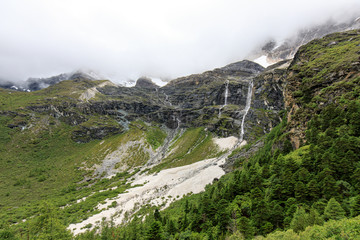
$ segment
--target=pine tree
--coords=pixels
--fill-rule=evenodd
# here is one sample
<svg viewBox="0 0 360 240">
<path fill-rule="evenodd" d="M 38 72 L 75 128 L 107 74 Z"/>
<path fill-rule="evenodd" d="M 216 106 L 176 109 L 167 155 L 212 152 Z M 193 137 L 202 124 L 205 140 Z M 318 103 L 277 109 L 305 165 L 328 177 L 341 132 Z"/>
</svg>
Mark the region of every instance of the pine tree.
<svg viewBox="0 0 360 240">
<path fill-rule="evenodd" d="M 351 215 L 352 217 L 356 217 L 356 216 L 360 215 L 360 195 L 356 196 L 352 205 L 351 210 Z"/>
<path fill-rule="evenodd" d="M 304 183 L 302 181 L 298 181 L 295 186 L 295 195 L 296 199 L 300 202 L 303 202 L 306 198 L 307 194 L 307 190 Z"/>
<path fill-rule="evenodd" d="M 331 198 L 328 203 L 326 207 L 324 212 L 324 216 L 326 220 L 331 220 L 329 219 L 337 220 L 341 219 L 345 217 L 345 212 L 344 210 L 339 203 L 340 202 L 337 202 L 335 198 Z"/>
<path fill-rule="evenodd" d="M 255 231 L 254 227 L 252 226 L 251 222 L 248 218 L 244 217 L 240 217 L 237 222 L 238 226 L 238 231 L 242 234 L 247 238 L 251 238 L 254 235 Z"/>
<path fill-rule="evenodd" d="M 306 213 L 304 208 L 302 207 L 297 207 L 296 212 L 295 212 L 290 224 L 290 228 L 292 228 L 295 232 L 299 232 L 304 230 L 306 227 L 310 225 L 309 220 L 309 215 Z"/>
<path fill-rule="evenodd" d="M 317 200 L 319 197 L 319 189 L 318 184 L 313 178 L 307 185 L 306 190 L 307 188 L 308 200 Z"/>
<path fill-rule="evenodd" d="M 190 210 L 189 205 L 188 199 L 186 199 L 185 204 L 185 210 L 184 210 L 186 214 L 189 213 Z"/>
<path fill-rule="evenodd" d="M 228 202 L 224 199 L 221 199 L 217 205 L 217 212 L 215 216 L 215 220 L 221 231 L 224 232 L 226 229 L 228 225 L 230 220 L 230 216 L 228 212 L 227 211 Z"/>
<path fill-rule="evenodd" d="M 184 230 L 188 227 L 188 222 L 187 215 L 185 212 L 184 217 L 182 223 L 181 229 Z"/>
<path fill-rule="evenodd" d="M 338 191 L 336 183 L 336 181 L 333 176 L 334 171 L 330 170 L 329 168 L 325 168 L 323 171 L 318 174 L 318 177 L 321 182 L 320 183 L 322 194 L 326 199 L 329 199 L 337 195 Z"/>
<path fill-rule="evenodd" d="M 150 227 L 147 232 L 146 237 L 147 240 L 159 240 L 163 239 L 162 236 L 161 227 L 161 223 L 159 221 L 155 221 L 151 223 Z"/>
<path fill-rule="evenodd" d="M 354 190 L 360 191 L 360 168 L 356 168 L 354 171 L 354 172 L 351 177 L 352 186 L 356 189 Z"/>
<path fill-rule="evenodd" d="M 271 212 L 271 217 L 270 219 L 274 226 L 277 228 L 281 227 L 282 225 L 283 220 L 284 216 L 284 210 L 278 203 L 274 203 L 277 201 L 273 201 L 273 204 L 274 204 L 271 208 L 270 206 Z"/>
<path fill-rule="evenodd" d="M 168 228 L 166 229 L 168 233 L 172 235 L 173 234 L 175 234 L 177 230 L 175 226 L 174 221 L 171 219 L 170 219 L 167 224 L 166 227 Z"/>
<path fill-rule="evenodd" d="M 160 221 L 161 223 L 161 216 L 158 208 L 156 208 L 154 212 L 154 217 L 156 221 Z"/>
<path fill-rule="evenodd" d="M 308 217 L 309 225 L 309 226 L 316 225 L 322 225 L 324 221 L 323 220 L 322 218 L 316 209 L 312 208 L 311 207 L 310 212 Z"/>
</svg>

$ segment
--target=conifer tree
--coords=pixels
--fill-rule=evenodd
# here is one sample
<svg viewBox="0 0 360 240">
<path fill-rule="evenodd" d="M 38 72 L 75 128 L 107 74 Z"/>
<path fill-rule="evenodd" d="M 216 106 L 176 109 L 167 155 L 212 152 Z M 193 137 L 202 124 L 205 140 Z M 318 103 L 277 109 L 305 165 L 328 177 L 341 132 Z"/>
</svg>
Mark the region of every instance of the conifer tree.
<svg viewBox="0 0 360 240">
<path fill-rule="evenodd" d="M 322 225 L 324 221 L 323 220 L 322 218 L 316 209 L 312 208 L 311 207 L 310 212 L 308 217 L 309 225 L 309 226 L 316 225 Z"/>
<path fill-rule="evenodd" d="M 161 216 L 158 208 L 156 208 L 154 212 L 154 217 L 156 221 L 160 221 L 161 223 Z"/>
<path fill-rule="evenodd" d="M 356 217 L 356 216 L 360 215 L 360 195 L 356 196 L 352 205 L 351 210 L 351 215 L 352 217 Z"/>
<path fill-rule="evenodd" d="M 307 190 L 304 183 L 302 181 L 298 181 L 295 186 L 295 196 L 297 200 L 301 202 L 305 200 L 307 195 L 307 191 L 305 190 Z"/>
<path fill-rule="evenodd" d="M 319 195 L 319 190 L 318 183 L 313 179 L 307 184 L 307 188 L 306 186 L 308 197 L 307 195 L 308 200 L 313 200 L 318 199 Z"/>
<path fill-rule="evenodd" d="M 302 207 L 297 207 L 296 212 L 295 212 L 290 224 L 291 229 L 292 229 L 296 232 L 298 232 L 303 231 L 306 227 L 310 225 L 309 222 L 309 215 L 306 213 L 304 208 Z"/>
<path fill-rule="evenodd" d="M 163 239 L 162 236 L 161 227 L 161 223 L 159 221 L 155 221 L 151 223 L 150 227 L 147 232 L 146 237 L 147 240 L 159 240 Z"/>
<path fill-rule="evenodd" d="M 345 212 L 343 208 L 341 206 L 336 200 L 335 198 L 331 198 L 328 203 L 325 209 L 324 214 L 325 219 L 328 220 L 332 219 L 335 220 L 339 220 L 345 217 Z"/>
</svg>

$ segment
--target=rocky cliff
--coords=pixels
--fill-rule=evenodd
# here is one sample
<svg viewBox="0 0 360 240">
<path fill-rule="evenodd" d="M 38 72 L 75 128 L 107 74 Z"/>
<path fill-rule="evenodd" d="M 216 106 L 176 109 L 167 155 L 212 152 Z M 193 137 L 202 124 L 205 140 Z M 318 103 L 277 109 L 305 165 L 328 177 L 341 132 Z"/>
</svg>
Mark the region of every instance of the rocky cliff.
<svg viewBox="0 0 360 240">
<path fill-rule="evenodd" d="M 359 82 L 360 60 L 360 43 L 359 30 L 349 32 L 332 34 L 327 36 L 322 39 L 315 40 L 300 48 L 288 69 L 287 78 L 287 84 L 285 92 L 285 107 L 288 112 L 288 123 L 289 136 L 294 148 L 299 148 L 304 141 L 305 137 L 307 123 L 311 117 L 319 113 L 330 104 L 345 101 L 344 95 L 352 99 L 357 97 L 349 93 L 358 87 Z"/>
</svg>

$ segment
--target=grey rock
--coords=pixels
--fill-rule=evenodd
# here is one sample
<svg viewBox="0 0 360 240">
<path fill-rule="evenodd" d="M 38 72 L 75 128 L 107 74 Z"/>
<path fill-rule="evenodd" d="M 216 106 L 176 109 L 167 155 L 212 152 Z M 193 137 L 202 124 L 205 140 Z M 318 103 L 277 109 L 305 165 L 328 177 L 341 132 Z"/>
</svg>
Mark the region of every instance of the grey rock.
<svg viewBox="0 0 360 240">
<path fill-rule="evenodd" d="M 160 87 L 158 86 L 154 83 L 153 83 L 151 79 L 146 77 L 143 77 L 139 78 L 136 82 L 136 83 L 135 87 L 140 88 L 150 88 L 155 89 Z"/>
</svg>

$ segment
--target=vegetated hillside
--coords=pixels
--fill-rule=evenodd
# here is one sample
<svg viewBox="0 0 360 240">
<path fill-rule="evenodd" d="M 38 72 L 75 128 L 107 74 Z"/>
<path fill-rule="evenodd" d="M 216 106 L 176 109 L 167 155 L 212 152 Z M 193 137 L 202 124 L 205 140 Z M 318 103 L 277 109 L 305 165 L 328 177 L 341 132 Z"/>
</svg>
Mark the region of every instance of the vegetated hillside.
<svg viewBox="0 0 360 240">
<path fill-rule="evenodd" d="M 285 101 L 288 113 L 280 124 L 267 135 L 262 148 L 253 156 L 248 159 L 238 158 L 236 163 L 239 169 L 226 175 L 212 185 L 208 185 L 205 192 L 186 197 L 174 203 L 168 208 L 162 211 L 152 211 L 143 222 L 141 215 L 134 218 L 132 222 L 124 226 L 118 227 L 105 226 L 99 235 L 92 232 L 81 235 L 76 239 L 108 238 L 118 239 L 250 239 L 255 236 L 268 234 L 278 229 L 287 231 L 270 234 L 267 239 L 320 239 L 324 238 L 355 239 L 360 235 L 359 221 L 360 207 L 360 165 L 359 161 L 360 151 L 360 90 L 359 86 L 360 74 L 359 62 L 360 58 L 360 31 L 332 34 L 322 39 L 313 41 L 300 48 L 287 72 Z M 242 153 L 251 150 L 251 146 L 247 145 L 236 154 L 240 157 Z"/>
<path fill-rule="evenodd" d="M 359 215 L 360 196 L 359 135 L 360 124 L 359 79 L 360 33 L 355 31 L 331 35 L 303 46 L 296 55 L 289 68 L 284 68 L 288 63 L 282 63 L 264 70 L 256 64 L 244 61 L 211 71 L 178 79 L 162 89 L 148 84 L 130 88 L 117 87 L 106 81 L 90 81 L 82 78 L 61 82 L 46 89 L 29 93 L 0 90 L 1 105 L 0 160 L 1 237 L 11 239 L 72 239 L 71 233 L 64 227 L 98 213 L 97 204 L 114 197 L 134 186 L 129 185 L 135 175 L 157 172 L 165 168 L 180 166 L 222 154 L 211 139 L 216 134 L 221 136 L 240 135 L 241 128 L 245 122 L 244 138 L 249 144 L 233 151 L 225 168 L 235 170 L 207 187 L 204 193 L 190 195 L 174 203 L 163 211 L 158 211 L 154 205 L 148 204 L 135 214 L 133 221 L 124 226 L 116 227 L 104 223 L 99 234 L 96 229 L 76 236 L 77 239 L 202 239 L 249 238 L 270 233 L 277 229 L 293 229 L 297 234 L 308 226 Z M 248 100 L 252 100 L 249 111 L 245 111 Z M 357 218 L 339 224 L 353 224 Z M 117 208 L 115 200 L 108 208 Z M 95 227 L 91 224 L 84 229 Z"/>
</svg>

